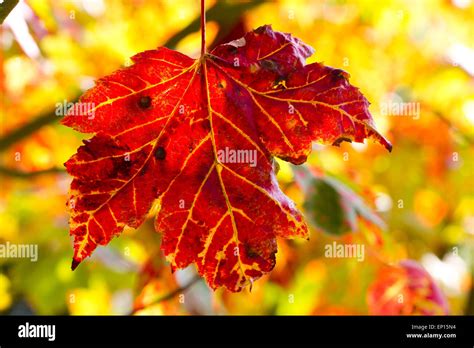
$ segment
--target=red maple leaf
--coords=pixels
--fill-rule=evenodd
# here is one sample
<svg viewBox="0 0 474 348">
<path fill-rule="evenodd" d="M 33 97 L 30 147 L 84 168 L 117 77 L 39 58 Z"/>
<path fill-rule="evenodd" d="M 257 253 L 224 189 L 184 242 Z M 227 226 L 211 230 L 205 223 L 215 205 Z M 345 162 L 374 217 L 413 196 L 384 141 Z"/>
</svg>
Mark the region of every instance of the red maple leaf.
<svg viewBox="0 0 474 348">
<path fill-rule="evenodd" d="M 162 248 L 173 269 L 182 268 L 193 262 L 212 288 L 223 286 L 232 291 L 238 291 L 274 267 L 277 248 L 276 238 L 308 237 L 308 228 L 293 203 L 280 191 L 273 168 L 273 156 L 297 164 L 304 163 L 311 150 L 312 141 L 338 145 L 341 140 L 358 141 L 371 137 L 388 149 L 392 146 L 375 130 L 368 109 L 368 103 L 358 89 L 348 84 L 348 73 L 316 63 L 305 65 L 305 61 L 313 52 L 312 48 L 288 34 L 273 31 L 270 26 L 262 26 L 239 39 L 219 46 L 195 60 L 178 52 L 163 48 L 140 53 L 132 58 L 134 65 L 119 70 L 97 82 L 96 86 L 86 92 L 62 123 L 84 133 L 96 133 L 65 164 L 69 173 L 74 177 L 70 189 L 71 233 L 74 237 L 73 269 L 99 245 L 105 245 L 127 225 L 136 228 L 143 222 L 154 201 L 158 200 L 160 207 L 156 220 L 156 231 L 163 233 Z M 89 111 L 81 110 L 84 105 L 93 105 Z"/>
</svg>

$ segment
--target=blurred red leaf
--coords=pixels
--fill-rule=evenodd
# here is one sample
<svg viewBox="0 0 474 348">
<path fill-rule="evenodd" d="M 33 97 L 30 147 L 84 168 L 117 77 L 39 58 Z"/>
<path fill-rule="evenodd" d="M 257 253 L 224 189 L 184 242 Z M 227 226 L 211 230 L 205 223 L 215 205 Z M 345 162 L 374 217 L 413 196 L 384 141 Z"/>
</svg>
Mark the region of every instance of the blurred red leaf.
<svg viewBox="0 0 474 348">
<path fill-rule="evenodd" d="M 134 304 L 134 312 L 144 309 L 154 303 L 158 300 L 165 297 L 175 289 L 180 287 L 179 285 L 160 255 L 152 254 L 150 258 L 145 263 L 140 271 L 138 279 L 138 295 L 135 299 Z M 178 309 L 179 305 L 177 301 L 162 301 L 159 304 L 163 312 L 175 313 Z"/>
<path fill-rule="evenodd" d="M 409 315 L 413 314 L 428 315 L 440 315 L 449 314 L 448 304 L 443 294 L 430 275 L 417 262 L 410 260 L 401 261 L 397 266 L 388 266 L 381 269 L 375 281 L 370 287 L 368 291 L 368 304 L 370 313 L 376 315 Z"/>
</svg>

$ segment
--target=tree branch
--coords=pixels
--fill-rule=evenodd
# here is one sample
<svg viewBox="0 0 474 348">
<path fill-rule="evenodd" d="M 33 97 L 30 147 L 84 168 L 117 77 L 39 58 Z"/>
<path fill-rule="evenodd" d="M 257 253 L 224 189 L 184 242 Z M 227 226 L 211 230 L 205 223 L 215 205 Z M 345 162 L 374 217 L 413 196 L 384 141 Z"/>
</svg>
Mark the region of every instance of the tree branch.
<svg viewBox="0 0 474 348">
<path fill-rule="evenodd" d="M 153 305 L 158 304 L 162 302 L 167 301 L 187 290 L 195 284 L 200 280 L 200 276 L 199 275 L 195 275 L 189 282 L 189 283 L 176 289 L 165 295 L 150 303 L 145 306 L 134 309 L 129 315 L 133 315 L 134 314 L 138 311 L 146 308 Z"/>
<path fill-rule="evenodd" d="M 18 3 L 20 1 L 18 0 L 6 0 L 1 3 L 0 4 L 0 24 L 4 24 L 3 23 L 5 19 Z"/>
<path fill-rule="evenodd" d="M 0 176 L 4 176 L 17 178 L 22 179 L 27 179 L 39 176 L 46 174 L 57 173 L 64 173 L 67 171 L 63 168 L 54 167 L 50 168 L 36 171 L 28 172 L 20 171 L 15 169 L 9 168 L 2 166 L 0 166 Z"/>
<path fill-rule="evenodd" d="M 56 108 L 48 111 L 37 117 L 32 120 L 0 138 L 0 152 L 3 151 L 15 143 L 28 136 L 44 126 L 59 121 L 60 117 L 56 115 Z M 79 97 L 76 97 L 70 102 L 75 103 Z"/>
</svg>

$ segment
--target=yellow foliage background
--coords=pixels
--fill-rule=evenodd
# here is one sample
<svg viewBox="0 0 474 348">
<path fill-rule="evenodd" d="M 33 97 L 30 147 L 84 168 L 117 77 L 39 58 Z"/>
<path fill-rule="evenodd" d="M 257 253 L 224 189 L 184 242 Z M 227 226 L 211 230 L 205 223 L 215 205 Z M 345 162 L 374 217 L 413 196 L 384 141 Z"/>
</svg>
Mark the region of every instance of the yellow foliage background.
<svg viewBox="0 0 474 348">
<path fill-rule="evenodd" d="M 254 283 L 252 290 L 232 295 L 221 289 L 213 293 L 201 280 L 168 299 L 153 303 L 189 282 L 194 272 L 193 267 L 172 276 L 159 251 L 160 236 L 153 231 L 152 217 L 137 230 L 127 230 L 106 248 L 100 248 L 73 273 L 70 269 L 72 249 L 65 203 L 70 179 L 61 165 L 74 153 L 84 137 L 53 120 L 0 149 L 0 242 L 39 244 L 38 262 L 21 259 L 0 259 L 0 313 L 77 314 L 128 314 L 135 308 L 137 314 L 368 314 L 367 291 L 381 265 L 390 265 L 407 258 L 416 260 L 427 269 L 448 299 L 452 314 L 474 314 L 474 303 L 472 285 L 474 232 L 474 2 L 469 0 L 357 0 L 280 0 L 253 3 L 238 18 L 247 31 L 267 23 L 276 30 L 290 33 L 314 47 L 317 53 L 308 62 L 316 61 L 349 71 L 352 84 L 358 86 L 371 103 L 370 109 L 378 129 L 393 142 L 393 152 L 389 154 L 375 144 L 342 144 L 340 148 L 316 146 L 308 162 L 313 167 L 336 176 L 353 187 L 386 222 L 386 231 L 366 227 L 348 237 L 367 246 L 371 254 L 363 264 L 351 259 L 331 260 L 324 258 L 323 244 L 342 240 L 314 230 L 310 241 L 280 242 L 275 271 Z M 1 142 L 16 131 L 54 111 L 56 103 L 71 102 L 97 79 L 129 63 L 131 55 L 163 45 L 199 17 L 199 2 L 195 0 L 29 0 L 21 2 L 0 29 L 2 49 L 0 79 Z M 291 166 L 280 161 L 279 179 L 287 194 L 301 207 L 304 197 L 294 184 Z M 200 48 L 199 30 L 178 41 L 174 48 L 192 56 L 198 56 Z M 234 20 L 230 12 L 208 22 L 208 42 L 212 42 L 226 24 Z M 387 113 L 386 107 L 408 103 L 419 108 L 419 113 L 399 116 Z M 208 9 L 223 3 L 231 7 L 242 3 L 237 1 L 207 1 Z"/>
</svg>

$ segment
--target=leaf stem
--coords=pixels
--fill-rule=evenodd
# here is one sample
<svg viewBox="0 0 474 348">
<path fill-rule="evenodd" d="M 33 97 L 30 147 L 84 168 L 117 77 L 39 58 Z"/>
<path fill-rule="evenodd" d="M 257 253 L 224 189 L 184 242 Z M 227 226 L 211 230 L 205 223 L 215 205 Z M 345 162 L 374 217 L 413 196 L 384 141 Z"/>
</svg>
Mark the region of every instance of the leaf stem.
<svg viewBox="0 0 474 348">
<path fill-rule="evenodd" d="M 201 59 L 206 53 L 206 17 L 205 4 L 205 0 L 201 0 Z"/>
</svg>

